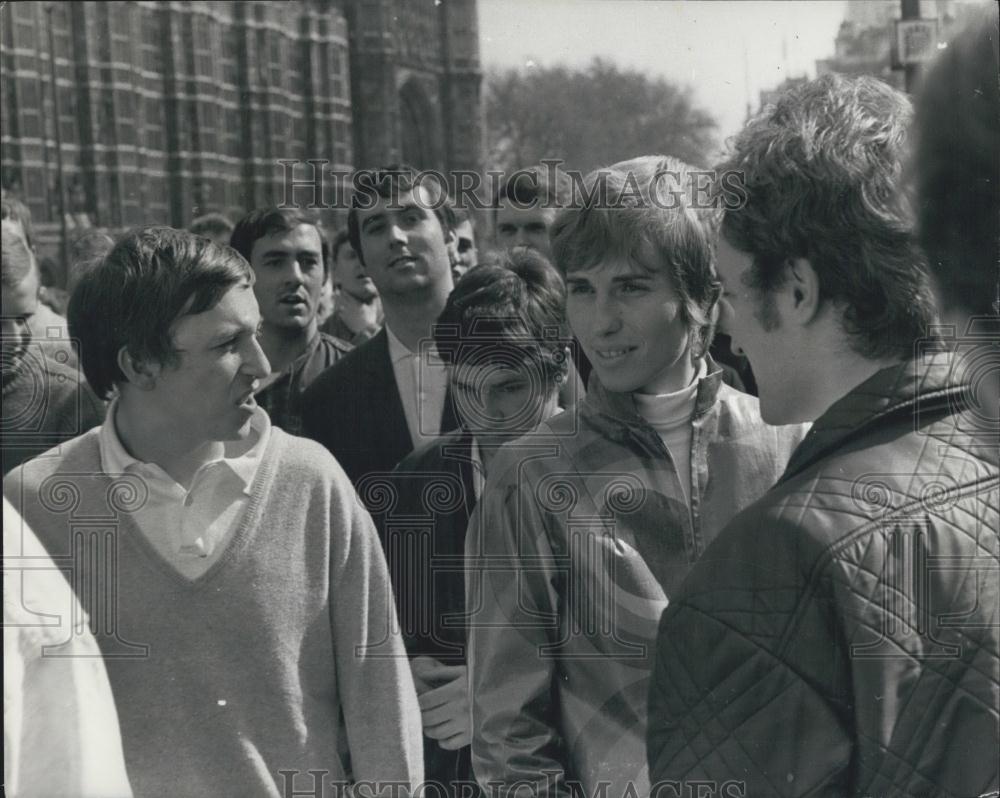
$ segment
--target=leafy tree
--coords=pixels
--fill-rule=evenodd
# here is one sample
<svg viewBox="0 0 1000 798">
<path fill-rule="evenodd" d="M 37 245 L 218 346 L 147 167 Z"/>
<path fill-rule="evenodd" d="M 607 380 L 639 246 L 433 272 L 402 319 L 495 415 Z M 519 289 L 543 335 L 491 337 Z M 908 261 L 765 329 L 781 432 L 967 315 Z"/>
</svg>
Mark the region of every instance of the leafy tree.
<svg viewBox="0 0 1000 798">
<path fill-rule="evenodd" d="M 572 70 L 562 66 L 493 72 L 487 75 L 486 112 L 489 168 L 506 170 L 531 165 L 545 158 L 562 158 L 568 168 L 586 171 L 639 155 L 668 153 L 694 165 L 704 165 L 715 148 L 715 120 L 704 110 L 693 105 L 691 90 L 634 70 L 625 70 L 606 60 L 596 57 L 585 70 Z"/>
</svg>

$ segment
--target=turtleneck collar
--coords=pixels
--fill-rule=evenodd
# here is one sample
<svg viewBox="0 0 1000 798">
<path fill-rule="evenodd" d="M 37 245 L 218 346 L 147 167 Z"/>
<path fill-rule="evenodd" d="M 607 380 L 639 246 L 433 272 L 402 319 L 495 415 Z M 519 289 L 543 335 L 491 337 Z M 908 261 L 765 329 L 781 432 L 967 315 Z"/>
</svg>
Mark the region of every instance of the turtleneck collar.
<svg viewBox="0 0 1000 798">
<path fill-rule="evenodd" d="M 694 377 L 688 386 L 677 391 L 663 394 L 651 394 L 633 393 L 637 413 L 660 433 L 687 425 L 695 411 L 700 381 L 707 375 L 707 365 L 703 358 Z"/>
</svg>

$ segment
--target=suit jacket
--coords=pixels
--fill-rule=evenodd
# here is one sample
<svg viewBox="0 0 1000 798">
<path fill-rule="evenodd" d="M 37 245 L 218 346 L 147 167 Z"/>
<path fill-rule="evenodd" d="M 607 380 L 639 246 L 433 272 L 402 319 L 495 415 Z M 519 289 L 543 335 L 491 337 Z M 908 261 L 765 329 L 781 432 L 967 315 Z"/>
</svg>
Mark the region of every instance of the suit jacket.
<svg viewBox="0 0 1000 798">
<path fill-rule="evenodd" d="M 354 484 L 367 474 L 390 472 L 413 448 L 412 442 L 389 353 L 387 332 L 384 327 L 377 335 L 355 349 L 317 377 L 302 397 L 303 434 L 327 447 L 338 461 Z M 445 403 L 441 432 L 448 432 L 458 426 L 450 391 Z"/>
</svg>

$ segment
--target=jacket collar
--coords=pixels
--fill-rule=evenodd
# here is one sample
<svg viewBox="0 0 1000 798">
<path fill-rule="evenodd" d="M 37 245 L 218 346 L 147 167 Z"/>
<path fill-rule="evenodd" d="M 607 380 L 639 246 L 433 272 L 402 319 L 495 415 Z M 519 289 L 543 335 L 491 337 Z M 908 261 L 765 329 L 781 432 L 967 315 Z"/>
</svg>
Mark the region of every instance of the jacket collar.
<svg viewBox="0 0 1000 798">
<path fill-rule="evenodd" d="M 849 441 L 865 435 L 874 427 L 905 417 L 915 420 L 917 413 L 926 416 L 938 417 L 948 412 L 960 410 L 965 403 L 968 388 L 953 373 L 954 356 L 949 352 L 940 351 L 933 354 L 922 354 L 881 370 L 831 405 L 819 418 L 793 454 L 779 483 L 783 482 L 819 460 L 846 446 Z"/>
<path fill-rule="evenodd" d="M 589 377 L 586 396 L 581 404 L 583 412 L 606 428 L 616 437 L 626 437 L 637 428 L 645 429 L 649 423 L 639 414 L 633 394 L 629 392 L 614 392 L 603 386 L 595 370 Z M 715 405 L 722 382 L 722 370 L 709 355 L 706 355 L 707 374 L 699 380 L 697 395 L 695 402 L 694 419 L 698 419 Z"/>
</svg>

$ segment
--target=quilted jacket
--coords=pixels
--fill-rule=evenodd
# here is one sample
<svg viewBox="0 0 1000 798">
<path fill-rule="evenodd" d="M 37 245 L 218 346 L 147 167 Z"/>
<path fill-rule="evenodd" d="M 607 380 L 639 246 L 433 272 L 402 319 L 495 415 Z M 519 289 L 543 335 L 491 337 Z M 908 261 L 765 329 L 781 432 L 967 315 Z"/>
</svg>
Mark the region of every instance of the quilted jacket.
<svg viewBox="0 0 1000 798">
<path fill-rule="evenodd" d="M 468 653 L 473 707 L 473 765 L 478 781 L 489 794 L 540 797 L 567 796 L 575 783 L 589 796 L 621 797 L 646 795 L 645 718 L 653 643 L 662 609 L 697 557 L 730 519 L 774 484 L 806 430 L 802 426 L 770 427 L 760 419 L 757 399 L 722 385 L 722 372 L 710 363 L 710 373 L 700 381 L 694 414 L 690 472 L 679 475 L 658 433 L 637 414 L 632 395 L 607 391 L 593 373 L 579 411 L 556 415 L 531 435 L 502 448 L 491 466 L 486 488 L 473 516 L 466 539 L 469 627 Z M 691 480 L 692 513 L 684 502 L 680 478 Z"/>
<path fill-rule="evenodd" d="M 957 360 L 940 352 L 882 370 L 833 405 L 813 426 L 776 487 L 727 525 L 694 568 L 662 618 L 650 695 L 648 745 L 651 779 L 669 787 L 704 779 L 746 797 L 766 796 L 981 796 L 997 790 L 1000 704 L 1000 561 L 998 555 L 998 443 L 995 433 L 976 429 L 975 418 L 964 406 L 968 388 L 952 375 Z"/>
</svg>

